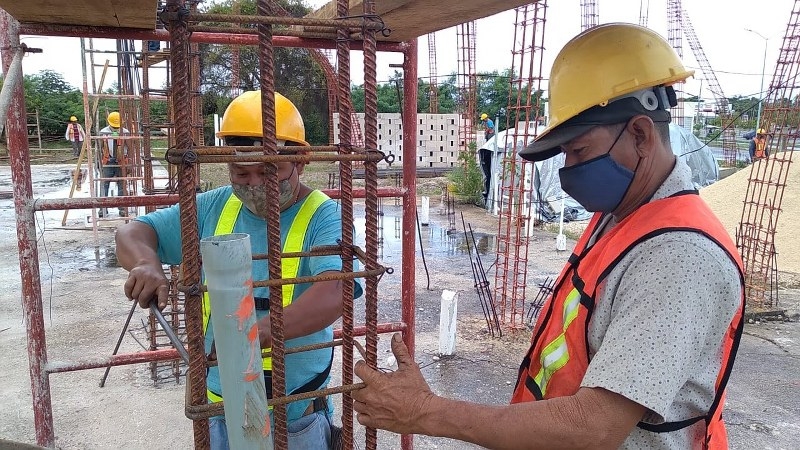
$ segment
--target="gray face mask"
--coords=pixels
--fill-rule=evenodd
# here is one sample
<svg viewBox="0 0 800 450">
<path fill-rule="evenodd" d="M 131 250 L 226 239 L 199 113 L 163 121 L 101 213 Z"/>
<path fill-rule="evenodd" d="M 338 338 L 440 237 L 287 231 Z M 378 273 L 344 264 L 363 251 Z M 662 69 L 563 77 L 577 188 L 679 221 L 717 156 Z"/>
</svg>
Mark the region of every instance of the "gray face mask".
<svg viewBox="0 0 800 450">
<path fill-rule="evenodd" d="M 254 186 L 232 183 L 233 193 L 241 200 L 243 205 L 254 214 L 261 218 L 266 219 L 268 215 L 268 211 L 266 203 L 267 195 L 266 185 L 256 185 Z M 281 212 L 293 202 L 295 193 L 289 180 L 280 181 L 279 188 L 279 204 Z"/>
</svg>

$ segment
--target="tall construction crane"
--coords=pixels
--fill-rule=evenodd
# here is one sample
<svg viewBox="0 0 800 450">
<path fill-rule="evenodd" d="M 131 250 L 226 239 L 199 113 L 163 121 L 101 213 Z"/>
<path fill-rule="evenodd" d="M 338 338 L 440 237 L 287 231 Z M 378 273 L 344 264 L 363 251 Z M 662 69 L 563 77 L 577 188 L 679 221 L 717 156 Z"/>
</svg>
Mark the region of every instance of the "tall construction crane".
<svg viewBox="0 0 800 450">
<path fill-rule="evenodd" d="M 715 99 L 716 111 L 720 119 L 722 131 L 724 160 L 727 165 L 732 166 L 736 164 L 737 150 L 735 138 L 735 131 L 732 113 L 729 109 L 729 102 L 724 93 L 712 68 L 696 34 L 686 10 L 682 10 L 682 28 L 691 49 L 696 59 L 700 65 L 703 75 Z"/>
<path fill-rule="evenodd" d="M 677 53 L 679 58 L 683 60 L 683 48 L 682 46 L 683 36 L 681 24 L 682 11 L 681 0 L 668 0 L 667 5 L 668 31 L 668 42 Z M 678 101 L 677 105 L 670 110 L 672 117 L 672 121 L 681 127 L 685 127 L 685 119 L 683 99 L 684 96 L 679 84 L 675 86 Z"/>
<path fill-rule="evenodd" d="M 581 0 L 582 20 L 582 25 L 581 29 L 586 30 L 596 26 L 599 24 L 599 18 L 597 0 Z"/>
<path fill-rule="evenodd" d="M 649 0 L 640 0 L 639 22 L 638 22 L 640 26 L 647 27 L 649 19 Z"/>
<path fill-rule="evenodd" d="M 429 60 L 429 113 L 434 114 L 438 114 L 439 110 L 438 105 L 438 83 L 437 72 L 436 49 L 435 33 L 429 33 L 427 36 L 428 40 Z"/>
</svg>

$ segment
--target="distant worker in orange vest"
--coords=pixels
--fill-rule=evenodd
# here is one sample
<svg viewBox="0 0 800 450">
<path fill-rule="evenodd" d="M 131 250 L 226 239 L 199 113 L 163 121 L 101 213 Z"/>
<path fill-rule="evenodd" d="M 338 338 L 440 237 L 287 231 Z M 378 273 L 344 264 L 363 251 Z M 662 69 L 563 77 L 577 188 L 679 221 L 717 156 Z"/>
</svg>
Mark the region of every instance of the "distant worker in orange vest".
<svg viewBox="0 0 800 450">
<path fill-rule="evenodd" d="M 108 197 L 110 183 L 115 182 L 117 186 L 117 196 L 126 195 L 125 182 L 121 178 L 125 176 L 128 163 L 128 145 L 126 139 L 119 138 L 130 135 L 129 131 L 121 126 L 121 118 L 119 112 L 115 111 L 106 116 L 108 125 L 99 131 L 100 138 L 102 136 L 99 160 L 101 175 L 101 196 Z M 119 207 L 119 217 L 127 217 L 127 208 Z M 107 216 L 107 210 L 101 207 L 99 214 L 101 218 Z"/>
<path fill-rule="evenodd" d="M 749 148 L 749 152 L 751 161 L 767 158 L 769 155 L 767 147 L 767 139 L 766 134 L 764 129 L 760 128 L 756 131 L 756 135 L 750 140 Z"/>
<path fill-rule="evenodd" d="M 73 156 L 77 157 L 80 153 L 83 142 L 85 139 L 85 132 L 82 126 L 78 121 L 77 116 L 71 116 L 68 123 L 65 134 L 65 139 L 71 142 L 73 150 Z"/>
<path fill-rule="evenodd" d="M 380 372 L 359 360 L 354 370 L 366 386 L 352 393 L 359 423 L 400 433 L 450 437 L 490 448 L 551 449 L 595 448 L 728 449 L 727 433 L 721 417 L 727 384 L 742 331 L 744 299 L 741 258 L 727 232 L 694 189 L 690 168 L 672 153 L 669 140 L 670 107 L 677 105 L 674 85 L 692 76 L 665 39 L 651 30 L 631 24 L 604 24 L 585 31 L 567 43 L 556 57 L 549 79 L 549 126 L 518 154 L 528 161 L 540 161 L 564 153 L 565 163 L 559 174 L 562 189 L 595 215 L 573 250 L 536 322 L 530 348 L 521 363 L 510 406 L 484 405 L 449 399 L 433 394 L 398 334 L 391 341 L 399 369 L 389 373 Z"/>
</svg>

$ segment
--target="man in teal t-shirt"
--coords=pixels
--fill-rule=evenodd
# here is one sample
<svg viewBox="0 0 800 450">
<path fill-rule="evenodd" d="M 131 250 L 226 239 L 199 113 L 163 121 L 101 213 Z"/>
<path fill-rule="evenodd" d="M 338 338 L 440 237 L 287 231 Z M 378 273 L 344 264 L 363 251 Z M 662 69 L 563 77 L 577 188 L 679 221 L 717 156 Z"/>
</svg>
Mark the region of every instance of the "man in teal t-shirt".
<svg viewBox="0 0 800 450">
<path fill-rule="evenodd" d="M 166 304 L 167 282 L 161 264 L 180 264 L 182 255 L 179 213 L 179 204 L 143 216 L 119 228 L 116 238 L 118 261 L 131 272 L 124 288 L 128 298 L 135 299 L 145 308 L 155 297 L 162 308 Z M 229 213 L 235 216 L 233 227 L 223 233 L 237 232 L 249 234 L 253 253 L 267 253 L 266 218 L 271 211 L 266 210 L 265 164 L 256 162 L 229 163 L 230 185 L 197 195 L 198 229 L 201 238 L 220 234 L 219 219 Z M 281 245 L 285 247 L 290 228 L 304 226 L 298 216 L 299 211 L 313 211 L 305 229 L 301 251 L 305 252 L 317 246 L 336 245 L 343 233 L 339 204 L 300 182 L 305 162 L 278 162 Z M 332 341 L 333 336 L 332 324 L 342 315 L 342 283 L 337 280 L 295 285 L 291 302 L 284 310 L 284 328 L 287 348 Z M 286 405 L 290 448 L 328 449 L 331 441 L 330 416 L 332 408 L 326 398 L 321 401 L 303 400 Z M 260 91 L 245 92 L 232 102 L 224 115 L 219 135 L 231 146 L 252 146 L 254 151 L 261 152 L 261 112 Z M 332 349 L 314 350 L 286 355 L 286 394 L 308 392 L 327 386 L 332 356 Z M 280 153 L 299 153 L 301 146 L 307 146 L 301 115 L 289 100 L 276 92 L 276 133 Z M 342 261 L 339 255 L 300 258 L 297 276 L 302 277 L 342 271 Z M 262 348 L 270 347 L 268 299 L 269 288 L 255 288 L 254 293 Z M 228 449 L 227 430 L 223 416 L 210 419 L 211 449 Z M 209 401 L 219 401 L 223 396 L 217 366 L 208 370 L 207 381 Z M 267 261 L 257 259 L 253 264 L 253 280 L 268 279 Z M 213 350 L 213 317 L 210 317 L 205 336 L 206 353 Z M 271 372 L 264 370 L 269 398 L 271 393 Z M 361 296 L 361 287 L 356 283 L 355 297 Z"/>
</svg>

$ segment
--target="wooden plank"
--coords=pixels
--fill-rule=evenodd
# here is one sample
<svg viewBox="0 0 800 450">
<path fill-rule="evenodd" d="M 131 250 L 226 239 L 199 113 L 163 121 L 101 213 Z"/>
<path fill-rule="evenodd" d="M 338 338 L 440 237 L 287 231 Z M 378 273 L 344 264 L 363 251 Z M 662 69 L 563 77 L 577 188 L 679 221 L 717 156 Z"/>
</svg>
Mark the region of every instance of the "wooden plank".
<svg viewBox="0 0 800 450">
<path fill-rule="evenodd" d="M 384 41 L 401 42 L 460 24 L 485 17 L 532 2 L 528 0 L 470 0 L 446 1 L 416 0 L 384 0 L 376 2 L 376 12 L 392 32 L 387 38 L 378 34 L 378 39 Z M 311 13 L 307 17 L 322 18 L 336 18 L 336 1 L 334 0 L 315 11 Z M 363 14 L 363 0 L 350 0 L 349 16 L 358 16 Z"/>
<path fill-rule="evenodd" d="M 4 9 L 20 22 L 29 22 L 68 25 L 76 25 L 150 29 L 155 29 L 158 0 L 21 0 L 0 0 L 0 8 Z"/>
</svg>

